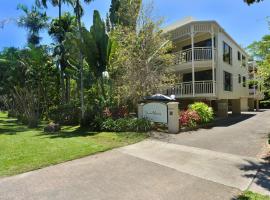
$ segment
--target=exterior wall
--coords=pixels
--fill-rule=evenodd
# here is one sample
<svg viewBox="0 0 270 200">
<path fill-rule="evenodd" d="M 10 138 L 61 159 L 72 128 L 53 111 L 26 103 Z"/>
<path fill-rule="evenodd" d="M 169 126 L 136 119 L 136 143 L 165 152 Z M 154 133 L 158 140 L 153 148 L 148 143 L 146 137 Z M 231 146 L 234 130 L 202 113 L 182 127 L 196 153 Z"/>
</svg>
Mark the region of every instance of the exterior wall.
<svg viewBox="0 0 270 200">
<path fill-rule="evenodd" d="M 192 30 L 200 31 L 194 35 L 194 43 L 205 40 L 211 38 L 211 31 L 214 31 L 215 43 L 215 71 L 216 91 L 216 95 L 210 97 L 205 95 L 199 97 L 204 97 L 210 99 L 222 100 L 235 99 L 241 99 L 241 110 L 247 110 L 247 98 L 252 98 L 249 94 L 248 79 L 249 81 L 248 59 L 248 55 L 244 51 L 222 28 L 219 24 L 214 21 L 194 21 L 183 25 L 179 25 L 180 29 L 178 28 L 171 30 L 173 43 L 175 47 L 174 50 L 176 52 L 181 51 L 183 47 L 191 44 L 191 38 L 190 34 Z M 176 66 L 172 66 L 172 70 L 174 70 L 177 75 L 179 82 L 183 81 L 183 73 L 191 73 L 192 69 L 191 61 L 187 63 L 182 63 Z M 208 69 L 212 70 L 212 60 L 204 60 L 202 61 L 194 61 L 195 66 L 194 71 L 206 70 Z M 232 64 L 230 65 L 223 61 L 223 42 L 229 45 L 232 49 Z M 232 75 L 232 91 L 224 91 L 224 70 Z M 242 54 L 246 57 L 246 66 L 242 66 Z M 246 77 L 246 87 L 243 87 L 243 76 Z M 238 50 L 241 54 L 241 59 L 238 61 Z M 239 83 L 238 78 L 239 73 L 241 76 L 241 83 Z M 203 24 L 204 27 L 199 28 L 197 27 Z"/>
<path fill-rule="evenodd" d="M 246 57 L 246 63 L 248 59 L 248 55 L 233 42 L 227 35 L 220 31 L 218 34 L 217 45 L 217 98 L 220 99 L 232 99 L 247 98 L 249 94 L 248 83 L 247 84 L 248 78 L 248 67 L 247 62 L 245 67 L 240 65 L 242 65 L 242 61 L 238 61 L 238 51 L 243 55 Z M 232 65 L 228 64 L 223 61 L 223 42 L 227 43 L 232 49 Z M 224 88 L 224 71 L 228 72 L 232 74 L 232 91 L 225 91 Z M 243 87 L 243 76 L 247 77 L 246 78 L 246 87 Z M 242 75 L 241 76 L 241 83 L 238 83 L 238 74 Z"/>
<path fill-rule="evenodd" d="M 248 103 L 248 98 L 241 98 L 241 102 L 240 103 L 241 107 L 241 111 L 248 111 L 249 110 Z"/>
</svg>

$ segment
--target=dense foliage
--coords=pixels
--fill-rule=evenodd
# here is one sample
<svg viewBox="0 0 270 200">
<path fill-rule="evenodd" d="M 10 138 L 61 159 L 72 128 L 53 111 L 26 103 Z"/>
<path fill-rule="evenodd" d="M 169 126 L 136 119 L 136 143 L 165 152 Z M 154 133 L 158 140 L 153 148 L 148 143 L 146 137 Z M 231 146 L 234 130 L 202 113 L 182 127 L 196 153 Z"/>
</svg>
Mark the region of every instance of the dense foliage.
<svg viewBox="0 0 270 200">
<path fill-rule="evenodd" d="M 208 123 L 212 121 L 214 117 L 214 115 L 212 107 L 210 107 L 206 104 L 202 102 L 196 102 L 192 104 L 191 104 L 188 106 L 189 110 L 194 111 L 198 114 L 200 118 L 200 122 L 203 123 Z"/>
<path fill-rule="evenodd" d="M 36 0 L 36 4 L 29 8 L 23 5 L 18 6 L 22 14 L 17 21 L 20 27 L 27 29 L 26 48 L 5 48 L 0 54 L 0 108 L 7 110 L 10 116 L 16 117 L 22 122 L 32 127 L 37 126 L 42 119 L 66 125 L 80 124 L 99 131 L 104 126 L 102 122 L 109 117 L 114 120 L 117 127 L 126 122 L 127 127 L 125 130 L 131 130 L 131 127 L 138 131 L 143 130 L 148 130 L 147 122 L 143 120 L 136 120 L 127 118 L 131 112 L 134 112 L 138 101 L 144 96 L 156 92 L 163 86 L 172 83 L 173 76 L 169 76 L 168 66 L 172 63 L 173 57 L 168 53 L 172 47 L 171 43 L 164 38 L 160 29 L 161 21 L 152 20 L 150 9 L 142 8 L 142 0 L 112 0 L 111 7 L 108 13 L 107 21 L 102 18 L 96 9 L 93 13 L 93 22 L 91 27 L 87 27 L 82 23 L 81 19 L 85 11 L 81 0 L 76 0 Z M 58 17 L 51 18 L 45 14 L 49 3 L 58 8 Z M 49 45 L 42 44 L 41 31 L 47 31 L 49 36 L 53 39 L 53 43 Z M 73 8 L 73 12 L 63 12 L 63 4 L 68 4 Z M 93 0 L 83 0 L 90 4 Z M 105 111 L 110 116 L 103 115 Z M 124 130 L 124 126 L 118 129 Z"/>
<path fill-rule="evenodd" d="M 150 121 L 146 119 L 128 118 L 120 118 L 115 120 L 111 118 L 107 118 L 102 124 L 102 130 L 107 131 L 120 132 L 133 131 L 142 132 L 146 132 L 151 130 L 153 126 L 151 122 Z"/>
<path fill-rule="evenodd" d="M 255 41 L 250 45 L 249 45 L 247 49 L 250 54 L 250 55 L 254 57 L 259 67 L 258 66 L 258 71 L 257 75 L 259 79 L 260 80 L 259 85 L 261 85 L 265 95 L 265 99 L 270 99 L 270 35 L 264 35 L 260 41 Z"/>
<path fill-rule="evenodd" d="M 185 127 L 194 128 L 198 125 L 201 119 L 197 112 L 195 111 L 188 110 L 180 112 L 179 122 L 181 127 Z"/>
<path fill-rule="evenodd" d="M 213 109 L 206 104 L 202 102 L 196 102 L 194 103 L 189 105 L 187 110 L 180 112 L 179 122 L 181 127 L 187 127 L 194 128 L 198 126 L 196 125 L 202 124 L 206 124 L 210 122 L 214 119 L 214 116 Z"/>
</svg>

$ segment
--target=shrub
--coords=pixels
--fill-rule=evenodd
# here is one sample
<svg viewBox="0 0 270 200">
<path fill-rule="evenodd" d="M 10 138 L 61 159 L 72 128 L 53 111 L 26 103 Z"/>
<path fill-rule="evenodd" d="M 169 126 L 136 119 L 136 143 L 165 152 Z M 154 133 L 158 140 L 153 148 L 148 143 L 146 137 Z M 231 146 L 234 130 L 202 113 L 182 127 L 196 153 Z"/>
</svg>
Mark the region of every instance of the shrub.
<svg viewBox="0 0 270 200">
<path fill-rule="evenodd" d="M 103 117 L 108 118 L 112 117 L 113 119 L 126 118 L 129 114 L 129 112 L 127 106 L 122 106 L 118 107 L 110 108 L 106 107 L 103 111 Z"/>
<path fill-rule="evenodd" d="M 270 100 L 263 100 L 265 101 L 260 101 L 260 108 L 270 108 Z"/>
<path fill-rule="evenodd" d="M 49 111 L 49 118 L 55 122 L 64 125 L 75 125 L 79 124 L 80 109 L 74 104 L 70 103 L 71 104 L 67 104 L 58 106 L 51 107 Z"/>
<path fill-rule="evenodd" d="M 152 129 L 152 123 L 148 120 L 144 119 L 130 118 L 120 118 L 115 120 L 111 118 L 107 118 L 102 124 L 102 130 L 107 131 L 122 132 L 127 131 L 131 131 L 144 132 L 148 131 Z"/>
<path fill-rule="evenodd" d="M 181 126 L 191 127 L 192 128 L 196 127 L 198 123 L 199 123 L 201 119 L 199 115 L 196 111 L 189 110 L 185 110 L 187 111 L 180 112 L 180 115 L 179 122 Z"/>
<path fill-rule="evenodd" d="M 214 116 L 213 109 L 206 104 L 202 102 L 196 102 L 192 104 L 191 104 L 188 106 L 189 110 L 196 111 L 198 114 L 201 120 L 200 122 L 203 123 L 208 123 L 212 121 L 213 119 L 213 114 Z"/>
</svg>

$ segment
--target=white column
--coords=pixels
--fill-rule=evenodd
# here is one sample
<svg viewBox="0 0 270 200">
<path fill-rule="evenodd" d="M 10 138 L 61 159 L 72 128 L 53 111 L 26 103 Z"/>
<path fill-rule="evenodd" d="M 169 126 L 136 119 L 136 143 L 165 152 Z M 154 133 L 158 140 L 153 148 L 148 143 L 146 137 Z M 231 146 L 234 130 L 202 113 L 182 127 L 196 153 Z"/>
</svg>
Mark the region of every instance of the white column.
<svg viewBox="0 0 270 200">
<path fill-rule="evenodd" d="M 194 55 L 194 28 L 192 24 L 191 26 L 191 39 L 192 55 L 192 84 L 193 98 L 195 95 L 195 70 Z"/>
<path fill-rule="evenodd" d="M 167 104 L 168 108 L 168 132 L 171 133 L 175 134 L 179 132 L 179 115 L 178 104 L 180 103 L 176 102 L 171 102 Z"/>
<path fill-rule="evenodd" d="M 212 79 L 213 83 L 212 81 L 213 87 L 213 97 L 215 94 L 215 89 L 216 91 L 215 86 L 215 53 L 214 38 L 215 34 L 214 33 L 214 29 L 212 24 L 211 29 L 211 33 L 212 49 Z"/>
</svg>

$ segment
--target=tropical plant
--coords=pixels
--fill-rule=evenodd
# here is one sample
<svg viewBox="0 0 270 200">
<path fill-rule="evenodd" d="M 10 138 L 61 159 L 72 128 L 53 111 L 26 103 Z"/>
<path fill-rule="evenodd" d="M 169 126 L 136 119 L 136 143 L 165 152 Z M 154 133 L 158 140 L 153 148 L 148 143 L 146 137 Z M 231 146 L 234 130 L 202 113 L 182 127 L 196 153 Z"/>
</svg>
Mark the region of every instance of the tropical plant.
<svg viewBox="0 0 270 200">
<path fill-rule="evenodd" d="M 206 104 L 202 102 L 196 102 L 192 104 L 191 104 L 188 106 L 189 110 L 194 111 L 198 114 L 200 118 L 200 122 L 203 123 L 208 123 L 212 121 L 213 119 L 213 115 L 214 115 L 212 107 L 210 107 Z"/>
<path fill-rule="evenodd" d="M 75 18 L 73 15 L 72 17 L 70 13 L 64 13 L 64 14 L 61 18 L 61 20 L 58 18 L 52 20 L 48 33 L 56 42 L 56 44 L 54 44 L 54 51 L 53 56 L 55 59 L 56 63 L 59 67 L 60 69 L 60 73 L 61 95 L 62 105 L 63 103 L 67 103 L 70 99 L 70 77 L 71 75 L 67 72 L 74 70 L 74 65 L 72 65 L 72 63 L 70 53 L 71 53 L 69 48 L 66 44 L 70 38 L 69 35 L 75 34 L 76 32 L 76 23 Z M 65 69 L 69 68 L 69 70 Z"/>
<path fill-rule="evenodd" d="M 71 0 L 71 5 L 73 6 L 74 12 L 76 16 L 77 25 L 78 27 L 78 31 L 80 46 L 82 46 L 84 42 L 83 35 L 83 30 L 82 26 L 81 19 L 84 13 L 84 11 L 80 0 Z M 79 57 L 80 75 L 80 88 L 81 92 L 80 92 L 81 110 L 81 119 L 84 120 L 85 109 L 84 100 L 84 93 L 83 74 L 83 52 L 81 48 L 79 48 Z M 94 0 L 84 0 L 84 2 L 89 3 L 90 3 Z"/>
<path fill-rule="evenodd" d="M 188 110 L 180 112 L 179 119 L 180 126 L 185 127 L 195 128 L 199 123 L 201 120 L 200 116 L 199 115 L 196 111 Z"/>
<path fill-rule="evenodd" d="M 39 35 L 40 31 L 46 28 L 47 26 L 48 16 L 47 18 L 46 12 L 41 12 L 36 6 L 32 6 L 31 10 L 28 9 L 28 7 L 22 4 L 19 4 L 17 8 L 23 11 L 25 15 L 21 16 L 18 21 L 18 25 L 27 29 L 28 31 L 28 44 L 31 44 L 35 46 L 39 45 L 41 38 Z"/>
<path fill-rule="evenodd" d="M 121 118 L 114 120 L 111 118 L 107 118 L 102 124 L 102 130 L 106 131 L 123 132 L 128 131 L 145 132 L 149 131 L 153 128 L 153 124 L 148 120 L 146 119 L 128 118 Z"/>
<path fill-rule="evenodd" d="M 13 101 L 14 99 L 16 117 L 22 122 L 28 125 L 28 127 L 37 127 L 39 120 L 40 115 L 39 110 L 39 101 L 37 96 L 30 90 L 26 88 L 17 88 L 19 87 L 15 88 L 13 95 Z"/>
</svg>

